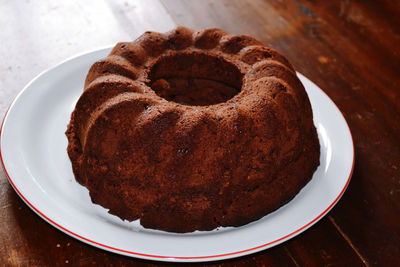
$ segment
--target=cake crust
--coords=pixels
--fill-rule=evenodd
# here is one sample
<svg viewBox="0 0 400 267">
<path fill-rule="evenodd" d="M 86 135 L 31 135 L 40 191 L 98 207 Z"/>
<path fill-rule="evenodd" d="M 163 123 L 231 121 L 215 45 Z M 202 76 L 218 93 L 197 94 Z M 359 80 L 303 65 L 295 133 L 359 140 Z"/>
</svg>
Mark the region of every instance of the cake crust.
<svg viewBox="0 0 400 267">
<path fill-rule="evenodd" d="M 106 58 L 93 64 L 86 78 L 84 90 L 74 110 L 66 133 L 69 143 L 67 148 L 76 180 L 88 189 L 93 202 L 109 209 L 109 213 L 129 221 L 140 219 L 140 224 L 147 228 L 183 233 L 198 230 L 211 230 L 220 226 L 240 226 L 256 220 L 277 209 L 289 201 L 307 184 L 319 164 L 320 148 L 313 120 L 311 106 L 304 88 L 287 59 L 273 49 L 265 47 L 254 38 L 243 35 L 231 35 L 219 29 L 208 29 L 196 32 L 187 28 L 179 27 L 165 34 L 147 32 L 132 42 L 117 44 Z"/>
</svg>

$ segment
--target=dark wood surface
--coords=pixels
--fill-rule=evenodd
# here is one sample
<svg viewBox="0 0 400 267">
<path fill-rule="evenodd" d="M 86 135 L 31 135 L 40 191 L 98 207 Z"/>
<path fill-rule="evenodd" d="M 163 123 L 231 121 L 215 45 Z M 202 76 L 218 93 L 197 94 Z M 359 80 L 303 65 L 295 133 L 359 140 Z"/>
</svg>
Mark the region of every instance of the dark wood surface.
<svg viewBox="0 0 400 267">
<path fill-rule="evenodd" d="M 178 25 L 199 29 L 211 27 L 219 27 L 231 32 L 251 35 L 286 55 L 298 71 L 304 74 L 322 88 L 332 99 L 343 113 L 350 127 L 354 139 L 356 158 L 352 180 L 344 196 L 332 211 L 313 227 L 296 237 L 276 247 L 248 256 L 207 264 L 229 266 L 363 266 L 399 266 L 400 260 L 400 1 L 391 0 L 383 1 L 273 1 L 254 0 L 194 1 L 155 0 L 147 1 L 6 1 L 0 0 L 0 115 L 4 116 L 6 109 L 22 87 L 42 71 L 73 55 L 124 40 L 132 40 L 147 30 L 166 31 Z M 80 242 L 55 229 L 32 212 L 16 194 L 9 184 L 5 172 L 0 169 L 0 265 L 11 266 L 84 266 L 88 265 L 109 266 L 153 266 L 160 263 L 121 256 L 103 251 Z"/>
</svg>

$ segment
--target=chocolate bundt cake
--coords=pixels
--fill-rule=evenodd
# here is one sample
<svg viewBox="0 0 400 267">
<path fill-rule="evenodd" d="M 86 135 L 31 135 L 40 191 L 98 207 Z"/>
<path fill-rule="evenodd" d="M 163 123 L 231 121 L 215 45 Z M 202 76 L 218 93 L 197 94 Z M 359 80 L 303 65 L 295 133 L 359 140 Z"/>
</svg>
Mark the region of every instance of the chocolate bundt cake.
<svg viewBox="0 0 400 267">
<path fill-rule="evenodd" d="M 108 209 L 110 213 L 129 221 L 139 219 L 143 227 L 175 232 L 188 232 L 196 230 L 210 230 L 220 226 L 240 226 L 260 218 L 291 200 L 311 178 L 319 163 L 319 144 L 308 97 L 291 64 L 278 52 L 245 35 L 230 35 L 220 29 L 211 29 L 195 32 L 187 28 L 179 27 L 167 33 L 146 32 L 135 41 L 117 44 L 106 58 L 93 64 L 87 76 L 84 91 L 77 103 L 66 133 L 69 141 L 68 150 L 76 180 L 88 188 L 92 201 Z"/>
</svg>

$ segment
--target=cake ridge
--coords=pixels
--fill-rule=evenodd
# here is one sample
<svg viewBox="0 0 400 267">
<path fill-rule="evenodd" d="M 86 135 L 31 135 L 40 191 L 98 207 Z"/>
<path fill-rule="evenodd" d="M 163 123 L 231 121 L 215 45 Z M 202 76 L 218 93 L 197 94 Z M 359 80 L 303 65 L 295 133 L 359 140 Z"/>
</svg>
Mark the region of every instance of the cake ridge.
<svg viewBox="0 0 400 267">
<path fill-rule="evenodd" d="M 133 66 L 137 67 L 141 66 L 144 62 L 144 58 L 143 55 L 145 52 L 145 50 L 139 46 L 136 45 L 132 42 L 121 42 L 117 43 L 109 54 L 109 56 L 119 56 L 125 59 L 130 62 Z"/>
<path fill-rule="evenodd" d="M 105 114 L 106 111 L 118 107 L 119 105 L 123 105 L 131 101 L 135 101 L 134 105 L 136 106 L 143 105 L 143 110 L 149 105 L 158 100 L 151 99 L 147 97 L 142 94 L 134 92 L 124 92 L 113 97 L 104 102 L 100 105 L 94 110 L 86 123 L 85 130 L 82 134 L 82 146 L 85 150 L 86 142 L 87 138 L 90 131 L 93 126 L 97 121 L 102 119 L 105 120 L 109 120 Z"/>
<path fill-rule="evenodd" d="M 104 75 L 96 77 L 95 79 L 88 84 L 85 88 L 85 90 L 98 84 L 110 82 L 116 82 L 121 83 L 132 84 L 136 83 L 136 80 L 134 79 L 129 78 L 129 77 L 118 74 L 112 73 L 105 73 Z"/>
<path fill-rule="evenodd" d="M 86 87 L 83 93 L 78 101 L 76 105 L 76 111 L 71 119 L 76 128 L 77 136 L 81 137 L 83 130 L 86 126 L 91 113 L 100 105 L 104 102 L 106 102 L 108 98 L 113 97 L 125 92 L 133 92 L 142 93 L 144 87 L 134 81 L 127 83 L 125 83 L 126 79 L 125 77 L 121 79 L 122 76 L 112 74 L 98 77 L 91 83 Z"/>
<path fill-rule="evenodd" d="M 86 78 L 85 82 L 85 86 L 91 83 L 96 77 L 106 74 L 118 74 L 130 78 L 134 80 L 137 78 L 138 74 L 136 68 L 126 59 L 120 56 L 115 55 L 111 55 L 102 60 L 96 62 L 90 69 Z"/>
<path fill-rule="evenodd" d="M 246 62 L 247 64 L 252 65 L 261 61 L 265 59 L 271 59 L 279 62 L 285 65 L 293 71 L 295 71 L 293 67 L 288 60 L 279 53 L 271 48 L 260 45 L 252 45 L 242 48 L 242 49 L 239 53 L 239 55 L 242 61 Z"/>
<path fill-rule="evenodd" d="M 252 37 L 245 35 L 234 35 L 226 34 L 228 35 L 224 35 L 220 40 L 220 43 L 221 51 L 228 54 L 237 54 L 241 50 L 246 47 L 252 45 L 262 45 L 262 43 Z"/>
</svg>

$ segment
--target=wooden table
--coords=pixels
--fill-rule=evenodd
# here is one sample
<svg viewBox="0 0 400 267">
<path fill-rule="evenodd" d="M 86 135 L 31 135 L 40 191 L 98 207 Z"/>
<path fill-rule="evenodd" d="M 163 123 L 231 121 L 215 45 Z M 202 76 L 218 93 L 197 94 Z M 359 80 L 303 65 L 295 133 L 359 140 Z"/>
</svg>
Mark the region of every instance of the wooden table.
<svg viewBox="0 0 400 267">
<path fill-rule="evenodd" d="M 269 266 L 356 266 L 363 265 L 400 266 L 400 43 L 400 2 L 387 0 L 379 4 L 375 1 L 264 1 L 260 0 L 188 1 L 159 0 L 143 1 L 57 1 L 0 1 L 0 115 L 4 116 L 6 109 L 22 87 L 42 71 L 73 55 L 124 40 L 132 40 L 146 30 L 166 31 L 179 24 L 196 29 L 219 27 L 231 32 L 251 35 L 286 55 L 298 71 L 304 74 L 321 87 L 339 107 L 350 126 L 355 144 L 356 161 L 352 180 L 344 196 L 333 210 L 313 227 L 295 238 L 271 249 L 240 258 L 212 263 L 227 266 L 249 266 L 255 264 Z M 60 232 L 41 219 L 24 204 L 8 183 L 5 173 L 1 168 L 0 175 L 0 265 L 12 266 L 97 265 L 101 266 L 138 265 L 156 265 L 156 262 L 134 259 L 106 252 L 80 242 Z"/>
</svg>

